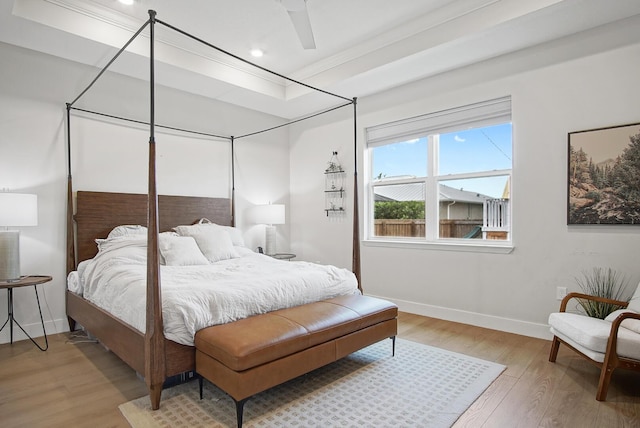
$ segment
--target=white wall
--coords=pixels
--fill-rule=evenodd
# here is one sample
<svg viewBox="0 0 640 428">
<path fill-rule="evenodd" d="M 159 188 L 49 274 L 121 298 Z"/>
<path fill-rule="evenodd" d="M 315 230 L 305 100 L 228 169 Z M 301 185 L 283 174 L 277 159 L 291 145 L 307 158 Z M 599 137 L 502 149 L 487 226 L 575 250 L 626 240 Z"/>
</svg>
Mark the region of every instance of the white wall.
<svg viewBox="0 0 640 428">
<path fill-rule="evenodd" d="M 0 189 L 7 188 L 13 192 L 37 193 L 38 197 L 39 226 L 21 228 L 21 274 L 45 274 L 54 276 L 53 282 L 38 287 L 47 334 L 68 330 L 64 299 L 65 281 L 66 191 L 67 171 L 65 103 L 73 100 L 96 75 L 97 69 L 0 43 Z M 148 132 L 135 126 L 112 125 L 101 119 L 73 116 L 71 124 L 74 190 L 125 191 L 146 194 Z M 247 213 L 253 205 L 270 202 L 288 204 L 289 169 L 287 133 L 284 129 L 235 142 L 237 224 L 245 233 L 245 240 L 251 249 L 263 244 L 264 227 L 251 223 Z M 158 129 L 156 133 L 158 152 L 158 188 L 160 193 L 226 197 L 230 196 L 230 151 L 228 143 L 178 135 Z M 158 86 L 156 90 L 157 107 L 156 112 L 157 123 L 221 135 L 240 135 L 282 123 L 282 119 Z M 140 120 L 148 120 L 148 83 L 107 72 L 76 106 Z M 15 316 L 32 336 L 41 336 L 42 332 L 33 288 L 14 290 Z M 288 250 L 288 224 L 278 226 L 280 250 Z M 7 326 L 0 334 L 0 343 L 9 343 L 9 330 Z M 0 308 L 7 308 L 6 292 L 0 292 Z M 13 340 L 25 338 L 16 327 Z"/>
<path fill-rule="evenodd" d="M 567 172 L 567 132 L 640 122 L 638 72 L 640 68 L 640 44 L 607 51 L 607 34 L 590 33 L 448 73 L 359 100 L 358 134 L 360 139 L 359 165 L 363 158 L 364 129 L 369 126 L 507 95 L 512 95 L 514 156 L 513 177 L 513 222 L 514 252 L 507 254 L 408 249 L 362 245 L 362 284 L 366 294 L 382 296 L 398 303 L 401 310 L 544 338 L 550 337 L 547 325 L 548 314 L 557 310 L 556 286 L 577 290 L 574 278 L 594 266 L 611 267 L 626 275 L 634 288 L 640 278 L 637 262 L 637 249 L 640 243 L 640 228 L 633 226 L 566 226 Z M 339 150 L 351 174 L 352 151 L 349 146 L 353 135 L 350 112 L 342 112 L 301 125 L 291 131 L 291 174 L 292 248 L 304 259 L 351 267 L 351 208 L 342 222 L 324 218 L 322 189 L 324 164 L 333 150 Z M 360 166 L 361 185 L 365 178 Z M 597 31 L 618 31 L 610 28 Z"/>
</svg>

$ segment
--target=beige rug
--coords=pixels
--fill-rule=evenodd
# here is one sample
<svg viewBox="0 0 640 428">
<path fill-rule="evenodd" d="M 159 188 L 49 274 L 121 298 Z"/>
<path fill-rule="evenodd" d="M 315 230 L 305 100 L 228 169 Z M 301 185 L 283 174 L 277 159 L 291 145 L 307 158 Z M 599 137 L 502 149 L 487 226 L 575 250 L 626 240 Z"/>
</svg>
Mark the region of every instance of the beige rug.
<svg viewBox="0 0 640 428">
<path fill-rule="evenodd" d="M 450 427 L 457 419 L 498 376 L 506 368 L 501 365 L 409 341 L 398 339 L 396 345 L 396 357 L 391 357 L 391 340 L 384 340 L 339 361 L 252 397 L 244 406 L 244 427 L 435 427 Z M 163 391 L 160 409 L 152 412 L 148 396 L 120 405 L 119 409 L 134 428 L 158 427 L 236 427 L 235 405 L 232 399 L 212 384 L 205 381 L 204 400 L 199 400 L 198 381 L 195 380 Z"/>
</svg>

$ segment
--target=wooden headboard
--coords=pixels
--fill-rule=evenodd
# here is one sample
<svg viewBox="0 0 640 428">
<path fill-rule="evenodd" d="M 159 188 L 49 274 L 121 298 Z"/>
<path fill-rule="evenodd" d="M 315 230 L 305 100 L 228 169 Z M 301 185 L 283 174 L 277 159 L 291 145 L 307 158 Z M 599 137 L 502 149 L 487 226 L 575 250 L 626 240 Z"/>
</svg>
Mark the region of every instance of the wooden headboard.
<svg viewBox="0 0 640 428">
<path fill-rule="evenodd" d="M 76 213 L 74 217 L 77 232 L 76 237 L 77 258 L 78 262 L 94 257 L 97 253 L 96 238 L 106 238 L 109 232 L 118 225 L 147 225 L 147 194 L 139 194 L 78 191 L 76 199 Z M 217 198 L 159 195 L 158 202 L 158 221 L 160 231 L 169 231 L 175 226 L 193 224 L 202 218 L 206 218 L 217 224 L 226 225 L 231 225 L 231 200 L 226 198 Z"/>
</svg>

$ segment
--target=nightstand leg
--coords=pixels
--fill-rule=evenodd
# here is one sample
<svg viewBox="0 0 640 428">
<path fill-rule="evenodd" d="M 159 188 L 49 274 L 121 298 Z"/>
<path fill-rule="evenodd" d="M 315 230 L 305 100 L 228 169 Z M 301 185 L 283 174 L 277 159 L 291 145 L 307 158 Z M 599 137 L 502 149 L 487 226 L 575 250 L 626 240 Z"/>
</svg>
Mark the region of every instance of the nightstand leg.
<svg viewBox="0 0 640 428">
<path fill-rule="evenodd" d="M 34 285 L 37 303 L 38 305 L 41 322 L 42 327 L 45 340 L 45 347 L 44 349 L 37 344 L 34 339 L 30 338 L 32 341 L 40 350 L 45 351 L 48 349 L 48 341 L 46 333 L 45 326 L 42 313 L 37 289 L 37 285 Z"/>
<path fill-rule="evenodd" d="M 10 342 L 12 343 L 13 330 L 12 323 L 13 325 L 12 318 L 12 290 L 10 287 L 8 290 L 7 288 L 8 296 L 8 300 L 7 298 L 8 306 L 8 315 L 7 319 L 0 328 L 1 332 L 7 324 L 8 323 L 10 323 Z"/>
<path fill-rule="evenodd" d="M 46 333 L 43 317 L 39 300 L 39 296 L 37 291 L 37 287 L 38 286 L 34 285 L 35 292 L 42 326 L 45 340 L 45 346 L 43 347 L 38 344 L 25 330 L 14 317 L 13 308 L 13 289 L 9 288 L 8 291 L 8 310 L 9 314 L 7 320 L 0 329 L 0 332 L 8 322 L 9 323 L 10 331 L 10 342 L 13 343 L 13 324 L 15 323 L 30 340 L 42 351 L 46 351 L 48 348 L 48 339 Z"/>
<path fill-rule="evenodd" d="M 10 342 L 12 345 L 13 341 L 13 322 L 15 321 L 13 311 L 13 289 L 8 290 L 9 294 L 8 299 L 9 314 L 9 318 L 11 321 L 9 322 L 10 332 Z"/>
</svg>

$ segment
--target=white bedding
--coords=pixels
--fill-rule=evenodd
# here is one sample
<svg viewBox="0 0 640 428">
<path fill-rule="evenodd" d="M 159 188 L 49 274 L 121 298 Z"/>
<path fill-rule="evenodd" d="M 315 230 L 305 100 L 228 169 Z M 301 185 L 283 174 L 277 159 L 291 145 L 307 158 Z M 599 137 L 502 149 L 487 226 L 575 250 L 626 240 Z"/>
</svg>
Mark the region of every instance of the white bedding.
<svg viewBox="0 0 640 428">
<path fill-rule="evenodd" d="M 282 261 L 236 246 L 237 257 L 204 265 L 184 266 L 161 266 L 160 276 L 165 338 L 186 345 L 193 345 L 195 332 L 208 326 L 230 322 L 253 315 L 342 295 L 359 293 L 355 276 L 346 269 L 304 262 Z M 77 272 L 72 272 L 68 279 L 69 289 L 79 294 L 140 331 L 145 332 L 146 270 L 146 237 L 128 237 L 100 242 L 100 250 L 96 257 L 80 264 Z"/>
</svg>

